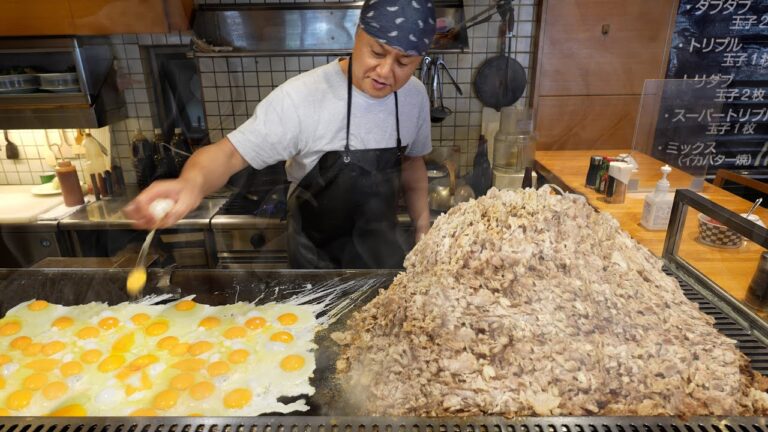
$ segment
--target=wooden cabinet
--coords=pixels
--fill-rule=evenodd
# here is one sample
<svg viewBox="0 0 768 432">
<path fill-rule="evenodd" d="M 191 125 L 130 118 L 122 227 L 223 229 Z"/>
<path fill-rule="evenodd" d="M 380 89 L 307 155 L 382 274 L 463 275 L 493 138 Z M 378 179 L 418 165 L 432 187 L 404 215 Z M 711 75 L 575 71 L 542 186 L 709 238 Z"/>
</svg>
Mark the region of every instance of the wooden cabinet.
<svg viewBox="0 0 768 432">
<path fill-rule="evenodd" d="M 538 141 L 536 150 L 591 149 L 604 149 L 627 148 L 618 144 L 626 142 L 631 143 L 634 132 L 640 96 L 565 96 L 561 97 L 542 97 L 538 103 L 537 121 L 539 125 L 546 125 L 546 127 L 537 127 Z"/>
<path fill-rule="evenodd" d="M 0 36 L 24 36 L 70 34 L 74 33 L 74 27 L 73 22 L 67 1 L 57 0 L 3 0 L 0 15 Z"/>
<path fill-rule="evenodd" d="M 3 0 L 3 12 L 0 16 L 0 36 L 71 35 L 102 35 L 124 33 L 164 33 L 176 30 L 188 30 L 194 0 Z"/>
<path fill-rule="evenodd" d="M 652 5 L 644 0 L 544 0 L 542 7 L 534 101 L 536 112 L 536 128 L 539 135 L 538 148 L 546 149 L 631 148 L 641 92 L 646 79 L 662 79 L 665 74 L 672 29 L 677 8 L 677 0 L 656 0 Z"/>
</svg>

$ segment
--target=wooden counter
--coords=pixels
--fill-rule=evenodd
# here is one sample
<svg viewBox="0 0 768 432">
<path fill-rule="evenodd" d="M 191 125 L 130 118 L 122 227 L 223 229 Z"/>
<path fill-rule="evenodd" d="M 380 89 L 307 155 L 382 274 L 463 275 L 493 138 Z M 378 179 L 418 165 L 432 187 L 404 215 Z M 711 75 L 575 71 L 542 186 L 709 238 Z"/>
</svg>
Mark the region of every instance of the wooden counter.
<svg viewBox="0 0 768 432">
<path fill-rule="evenodd" d="M 536 171 L 550 182 L 568 191 L 584 195 L 592 206 L 615 217 L 623 229 L 642 245 L 646 247 L 657 256 L 661 255 L 667 231 L 649 231 L 639 224 L 646 191 L 652 191 L 661 175 L 660 168 L 664 163 L 640 153 L 632 153 L 640 167 L 637 175 L 640 193 L 628 193 L 624 204 L 610 204 L 604 201 L 604 196 L 585 186 L 585 180 L 591 155 L 615 156 L 622 153 L 630 153 L 625 149 L 614 150 L 564 151 L 536 151 Z M 698 212 L 691 209 L 688 214 L 678 255 L 684 259 L 736 298 L 743 300 L 763 248 L 751 242 L 738 249 L 726 249 L 708 246 L 697 241 L 698 233 Z M 751 203 L 718 187 L 705 183 L 701 195 L 737 213 L 744 213 L 751 207 Z M 669 177 L 672 188 L 678 187 L 685 188 L 691 184 L 692 176 L 674 168 Z M 768 223 L 768 211 L 761 207 L 755 213 Z"/>
</svg>

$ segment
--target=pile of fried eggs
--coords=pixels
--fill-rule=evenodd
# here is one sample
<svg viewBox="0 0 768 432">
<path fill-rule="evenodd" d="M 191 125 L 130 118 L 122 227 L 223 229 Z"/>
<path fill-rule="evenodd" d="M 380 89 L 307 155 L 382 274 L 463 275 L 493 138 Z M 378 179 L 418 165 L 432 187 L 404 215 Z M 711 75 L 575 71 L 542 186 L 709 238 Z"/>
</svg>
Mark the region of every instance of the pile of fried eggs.
<svg viewBox="0 0 768 432">
<path fill-rule="evenodd" d="M 316 327 L 314 307 L 272 303 L 261 306 L 245 303 L 220 306 L 210 306 L 194 302 L 191 297 L 163 305 L 147 305 L 124 303 L 114 306 L 98 303 L 67 307 L 37 300 L 22 303 L 10 310 L 0 323 L 0 416 L 197 416 L 242 416 L 307 410 L 306 401 L 301 396 L 315 393 L 309 381 L 315 367 L 313 338 Z M 288 404 L 277 401 L 282 397 L 294 397 Z"/>
</svg>

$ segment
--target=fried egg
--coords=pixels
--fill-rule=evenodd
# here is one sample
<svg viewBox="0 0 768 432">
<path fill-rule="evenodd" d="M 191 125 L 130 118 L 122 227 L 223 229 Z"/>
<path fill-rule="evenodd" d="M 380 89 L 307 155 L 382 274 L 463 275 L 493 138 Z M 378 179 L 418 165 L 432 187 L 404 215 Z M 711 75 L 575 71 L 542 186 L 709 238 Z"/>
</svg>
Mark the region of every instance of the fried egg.
<svg viewBox="0 0 768 432">
<path fill-rule="evenodd" d="M 67 307 L 36 299 L 17 305 L 0 320 L 0 365 L 0 410 L 6 410 L 11 415 L 111 416 L 118 415 L 172 415 L 176 416 L 205 415 L 256 415 L 269 412 L 287 412 L 309 409 L 303 399 L 284 405 L 277 398 L 314 394 L 310 382 L 315 366 L 313 338 L 317 326 L 314 307 L 274 303 L 258 306 L 243 302 L 224 306 L 211 306 L 198 303 L 191 297 L 163 305 L 121 304 L 113 306 L 97 303 Z"/>
</svg>

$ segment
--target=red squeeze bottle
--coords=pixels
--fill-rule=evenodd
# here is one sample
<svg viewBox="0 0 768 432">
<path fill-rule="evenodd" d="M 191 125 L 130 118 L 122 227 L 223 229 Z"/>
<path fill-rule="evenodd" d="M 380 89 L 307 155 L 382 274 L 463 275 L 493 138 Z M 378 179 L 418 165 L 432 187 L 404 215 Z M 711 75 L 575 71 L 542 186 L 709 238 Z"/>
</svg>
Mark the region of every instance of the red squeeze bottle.
<svg viewBox="0 0 768 432">
<path fill-rule="evenodd" d="M 63 160 L 58 162 L 56 167 L 55 172 L 60 184 L 65 205 L 71 207 L 84 204 L 84 198 L 75 166 L 69 161 Z"/>
</svg>

